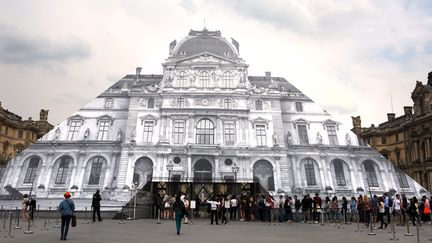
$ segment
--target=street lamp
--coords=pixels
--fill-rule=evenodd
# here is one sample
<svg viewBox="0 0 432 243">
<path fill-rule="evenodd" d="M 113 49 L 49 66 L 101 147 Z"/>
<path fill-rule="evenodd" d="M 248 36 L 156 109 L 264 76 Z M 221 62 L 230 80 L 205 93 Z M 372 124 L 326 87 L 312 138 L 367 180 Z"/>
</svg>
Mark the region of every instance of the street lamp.
<svg viewBox="0 0 432 243">
<path fill-rule="evenodd" d="M 235 164 L 236 165 L 232 166 L 232 171 L 235 175 L 234 180 L 234 195 L 236 195 L 236 188 L 237 178 L 237 174 L 239 170 L 239 166 Z"/>
<path fill-rule="evenodd" d="M 167 167 L 168 173 L 168 183 L 167 185 L 168 195 L 170 195 L 169 185 L 171 173 L 172 169 L 173 171 L 174 165 L 172 161 L 169 161 L 166 167 Z"/>
</svg>

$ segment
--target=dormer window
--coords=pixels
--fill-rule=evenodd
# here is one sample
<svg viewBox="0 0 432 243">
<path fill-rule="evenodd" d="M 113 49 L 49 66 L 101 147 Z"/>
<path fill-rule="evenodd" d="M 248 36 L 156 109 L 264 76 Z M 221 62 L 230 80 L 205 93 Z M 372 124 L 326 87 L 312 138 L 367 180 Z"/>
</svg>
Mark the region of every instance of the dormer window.
<svg viewBox="0 0 432 243">
<path fill-rule="evenodd" d="M 229 51 L 225 51 L 227 52 L 224 52 L 224 56 L 225 56 L 229 57 L 230 55 Z"/>
<path fill-rule="evenodd" d="M 107 98 L 105 99 L 105 103 L 104 107 L 107 108 L 112 108 L 113 104 L 113 99 L 111 98 Z"/>
<path fill-rule="evenodd" d="M 186 51 L 183 51 L 179 54 L 185 56 L 186 55 Z"/>
<path fill-rule="evenodd" d="M 302 102 L 295 102 L 296 111 L 301 112 L 303 111 L 303 107 Z"/>
</svg>

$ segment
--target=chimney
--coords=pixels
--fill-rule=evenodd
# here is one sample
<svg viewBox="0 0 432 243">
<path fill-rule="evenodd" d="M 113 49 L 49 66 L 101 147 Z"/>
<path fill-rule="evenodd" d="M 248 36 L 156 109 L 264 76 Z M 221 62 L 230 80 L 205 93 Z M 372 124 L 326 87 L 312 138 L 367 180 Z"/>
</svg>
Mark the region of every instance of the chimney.
<svg viewBox="0 0 432 243">
<path fill-rule="evenodd" d="M 141 67 L 137 67 L 136 70 L 136 81 L 139 82 L 140 80 L 140 75 L 142 68 Z"/>
<path fill-rule="evenodd" d="M 387 113 L 388 122 L 389 121 L 391 121 L 395 119 L 395 113 Z"/>
<path fill-rule="evenodd" d="M 404 106 L 404 115 L 408 116 L 412 116 L 412 107 L 410 106 Z"/>
<path fill-rule="evenodd" d="M 266 80 L 270 80 L 271 78 L 271 72 L 270 71 L 266 71 L 265 74 L 265 76 Z"/>
<path fill-rule="evenodd" d="M 427 85 L 428 85 L 432 86 L 432 72 L 429 72 L 428 77 Z"/>
</svg>

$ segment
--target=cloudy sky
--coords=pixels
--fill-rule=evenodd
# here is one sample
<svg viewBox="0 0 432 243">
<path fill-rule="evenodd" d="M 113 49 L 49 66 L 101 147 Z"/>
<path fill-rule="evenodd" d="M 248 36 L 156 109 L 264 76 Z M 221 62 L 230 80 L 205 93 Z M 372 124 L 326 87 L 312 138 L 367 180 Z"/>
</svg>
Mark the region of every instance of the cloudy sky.
<svg viewBox="0 0 432 243">
<path fill-rule="evenodd" d="M 202 29 L 204 25 L 211 30 L 221 30 L 224 37 L 236 39 L 240 44 L 240 54 L 250 66 L 249 75 L 264 75 L 264 71 L 271 71 L 273 76 L 284 77 L 351 128 L 351 116 L 362 115 L 363 126 L 385 121 L 387 113 L 392 111 L 391 102 L 392 96 L 394 111 L 399 117 L 403 112 L 402 106 L 413 105 L 410 96 L 416 80 L 426 81 L 427 74 L 432 68 L 432 2 L 426 0 L 408 1 L 351 1 L 337 0 L 333 1 L 245 0 L 234 1 L 230 0 L 210 1 L 191 0 L 65 1 L 30 1 L 0 0 L 0 99 L 2 106 L 26 118 L 30 116 L 37 120 L 40 108 L 50 109 L 50 121 L 54 124 L 59 123 L 128 72 L 133 74 L 136 66 L 142 66 L 145 74 L 160 74 L 163 70 L 161 64 L 168 55 L 168 46 L 171 41 L 185 37 L 190 29 Z"/>
</svg>

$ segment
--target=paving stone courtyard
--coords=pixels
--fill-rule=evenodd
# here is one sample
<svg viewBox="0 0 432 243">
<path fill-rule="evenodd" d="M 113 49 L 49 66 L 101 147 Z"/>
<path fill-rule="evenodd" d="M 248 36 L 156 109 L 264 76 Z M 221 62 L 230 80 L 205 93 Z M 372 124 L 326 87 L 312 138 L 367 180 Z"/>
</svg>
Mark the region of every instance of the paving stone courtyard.
<svg viewBox="0 0 432 243">
<path fill-rule="evenodd" d="M 152 219 L 126 220 L 124 224 L 119 224 L 120 220 L 105 220 L 101 222 L 84 224 L 82 219 L 78 219 L 78 227 L 71 228 L 68 238 L 68 242 L 117 242 L 203 242 L 208 243 L 235 242 L 266 243 L 287 241 L 299 243 L 310 242 L 352 242 L 391 242 L 392 235 L 390 227 L 384 230 L 375 230 L 376 235 L 372 236 L 367 235 L 370 229 L 359 227 L 361 232 L 357 232 L 357 224 L 346 225 L 326 224 L 278 223 L 271 224 L 262 222 L 232 222 L 226 225 L 210 225 L 209 221 L 203 219 L 195 220 L 193 225 L 182 225 L 181 235 L 176 235 L 175 222 L 162 220 L 160 224 L 156 224 L 157 221 Z M 34 234 L 24 234 L 26 224 L 21 224 L 22 228 L 12 230 L 13 238 L 8 238 L 8 231 L 3 231 L 3 220 L 0 226 L 0 242 L 59 242 L 59 229 L 52 227 L 57 223 L 53 220 L 47 221 L 46 226 L 44 220 L 38 220 L 31 229 Z M 399 226 L 395 228 L 398 242 L 417 242 L 416 228 L 411 229 L 415 236 L 408 237 L 404 235 L 406 228 Z M 432 225 L 424 225 L 420 230 L 420 243 L 432 242 Z"/>
</svg>

